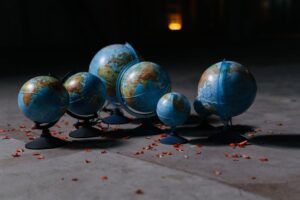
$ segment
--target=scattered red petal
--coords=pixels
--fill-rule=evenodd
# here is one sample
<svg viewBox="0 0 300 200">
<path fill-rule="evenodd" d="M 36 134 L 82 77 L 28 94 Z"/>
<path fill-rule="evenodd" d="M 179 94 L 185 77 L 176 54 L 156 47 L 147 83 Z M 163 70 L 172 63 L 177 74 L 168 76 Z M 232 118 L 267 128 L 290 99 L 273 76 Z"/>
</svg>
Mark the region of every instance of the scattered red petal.
<svg viewBox="0 0 300 200">
<path fill-rule="evenodd" d="M 32 156 L 38 156 L 42 154 L 39 153 L 33 153 Z"/>
<path fill-rule="evenodd" d="M 265 162 L 269 161 L 270 160 L 266 157 L 260 157 L 259 159 L 260 161 Z"/>
<path fill-rule="evenodd" d="M 254 176 L 250 178 L 253 180 L 256 180 L 256 177 Z"/>
<path fill-rule="evenodd" d="M 245 140 L 239 143 L 238 144 L 239 147 L 242 148 L 244 148 L 247 144 L 248 146 L 248 140 Z"/>
<path fill-rule="evenodd" d="M 55 127 L 60 128 L 62 127 L 58 124 L 56 124 Z"/>
<path fill-rule="evenodd" d="M 23 153 L 25 150 L 21 148 L 17 148 L 16 151 L 16 153 Z"/>
<path fill-rule="evenodd" d="M 219 176 L 223 173 L 222 172 L 218 170 L 214 170 L 214 174 L 217 176 Z"/>
<path fill-rule="evenodd" d="M 21 155 L 21 153 L 15 152 L 17 153 L 13 153 L 11 156 L 15 158 L 18 157 L 22 156 Z"/>
<path fill-rule="evenodd" d="M 251 157 L 250 156 L 246 154 L 242 154 L 242 157 L 245 159 L 251 159 Z"/>
<path fill-rule="evenodd" d="M 87 164 L 89 164 L 93 161 L 87 160 L 85 160 L 86 165 Z"/>
<path fill-rule="evenodd" d="M 230 143 L 229 146 L 235 148 L 237 145 L 234 143 Z"/>
<path fill-rule="evenodd" d="M 108 178 L 107 176 L 103 176 L 102 175 L 101 180 L 105 181 L 109 179 Z"/>
<path fill-rule="evenodd" d="M 230 154 L 228 153 L 224 153 L 225 157 L 228 158 L 232 158 Z"/>
<path fill-rule="evenodd" d="M 72 178 L 72 181 L 78 181 L 78 178 Z"/>
<path fill-rule="evenodd" d="M 135 194 L 142 195 L 144 194 L 144 191 L 141 189 L 139 189 L 135 191 Z"/>
<path fill-rule="evenodd" d="M 43 155 L 39 155 L 35 157 L 39 160 L 43 160 L 44 158 L 44 156 Z"/>
<path fill-rule="evenodd" d="M 0 129 L 0 133 L 2 133 L 7 132 L 3 129 Z"/>
<path fill-rule="evenodd" d="M 6 139 L 10 139 L 10 137 L 8 136 L 4 136 L 0 139 L 5 140 Z"/>
<path fill-rule="evenodd" d="M 91 152 L 92 150 L 93 149 L 87 148 L 83 150 L 86 152 Z"/>
<path fill-rule="evenodd" d="M 160 133 L 160 138 L 164 138 L 168 136 L 167 135 L 166 133 L 162 133 L 161 135 Z"/>
</svg>

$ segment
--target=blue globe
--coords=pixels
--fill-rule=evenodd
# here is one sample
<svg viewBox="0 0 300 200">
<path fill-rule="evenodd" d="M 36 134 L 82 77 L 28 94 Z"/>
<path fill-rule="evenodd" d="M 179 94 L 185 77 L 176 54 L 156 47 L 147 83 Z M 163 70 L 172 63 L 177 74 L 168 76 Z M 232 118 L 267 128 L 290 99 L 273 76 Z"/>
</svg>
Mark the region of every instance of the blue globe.
<svg viewBox="0 0 300 200">
<path fill-rule="evenodd" d="M 126 43 L 127 44 L 115 44 L 107 46 L 101 49 L 93 58 L 90 64 L 89 68 L 89 72 L 101 78 L 104 82 L 106 86 L 106 92 L 108 101 L 112 103 L 117 103 L 116 90 L 116 84 L 118 77 L 120 73 L 126 66 L 130 66 L 140 61 L 137 53 L 134 49 L 130 44 Z"/>
<path fill-rule="evenodd" d="M 47 76 L 40 76 L 33 78 L 26 82 L 22 87 L 19 92 L 18 97 L 18 103 L 19 107 L 26 117 L 35 122 L 42 123 L 49 123 L 57 121 L 65 112 L 69 104 L 69 97 L 68 93 L 59 80 L 53 77 Z"/>
<path fill-rule="evenodd" d="M 206 70 L 201 77 L 198 87 L 198 96 L 194 103 L 194 107 L 196 111 L 202 115 L 213 114 L 218 115 L 226 124 L 233 117 L 241 114 L 247 110 L 252 104 L 255 98 L 257 89 L 256 82 L 254 78 L 247 68 L 240 64 L 236 62 L 232 61 L 223 61 L 213 65 Z"/>
<path fill-rule="evenodd" d="M 64 85 L 68 92 L 70 97 L 70 103 L 68 109 L 73 113 L 79 115 L 91 115 L 98 112 L 103 106 L 106 100 L 106 94 L 105 85 L 101 79 L 94 75 L 90 73 L 86 72 L 80 72 L 75 74 L 70 77 L 65 81 Z"/>
<path fill-rule="evenodd" d="M 156 107 L 159 100 L 163 95 L 170 91 L 171 87 L 170 79 L 167 72 L 160 66 L 152 62 L 141 62 L 125 69 L 121 74 L 118 80 L 117 87 L 117 94 L 119 101 L 126 111 L 135 116 L 139 118 L 146 118 L 154 116 L 156 113 Z"/>
<path fill-rule="evenodd" d="M 169 93 L 168 93 L 161 97 L 157 105 L 156 111 L 159 118 L 163 123 L 173 128 L 184 123 L 188 118 L 190 114 L 191 108 L 189 101 L 185 96 L 179 93 L 173 92 Z"/>
</svg>

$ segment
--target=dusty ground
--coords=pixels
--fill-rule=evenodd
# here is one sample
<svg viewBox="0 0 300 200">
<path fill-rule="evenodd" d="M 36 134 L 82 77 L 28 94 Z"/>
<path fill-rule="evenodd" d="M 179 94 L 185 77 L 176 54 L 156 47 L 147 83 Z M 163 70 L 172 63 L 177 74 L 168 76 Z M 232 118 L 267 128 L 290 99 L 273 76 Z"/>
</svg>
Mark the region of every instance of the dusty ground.
<svg viewBox="0 0 300 200">
<path fill-rule="evenodd" d="M 131 130 L 139 125 L 135 124 L 113 127 L 115 131 L 106 133 L 104 137 L 85 140 L 74 140 L 67 138 L 70 142 L 67 146 L 51 150 L 35 151 L 25 149 L 20 157 L 11 157 L 17 148 L 23 148 L 32 136 L 38 136 L 40 131 L 30 129 L 31 123 L 24 118 L 17 106 L 17 93 L 23 82 L 40 72 L 29 73 L 24 75 L 12 74 L 0 79 L 0 127 L 2 131 L 0 142 L 0 199 L 159 199 L 299 199 L 300 191 L 300 157 L 299 153 L 300 143 L 299 121 L 300 117 L 300 61 L 296 59 L 290 60 L 287 65 L 283 59 L 276 59 L 269 62 L 265 59 L 255 61 L 245 58 L 242 62 L 249 66 L 257 81 L 258 87 L 258 92 L 255 103 L 247 112 L 233 119 L 236 130 L 228 137 L 221 135 L 211 137 L 220 131 L 218 118 L 209 118 L 210 127 L 201 126 L 194 112 L 187 124 L 179 128 L 178 132 L 189 139 L 190 143 L 182 146 L 178 149 L 160 144 L 156 142 L 160 135 L 145 136 L 141 130 Z M 169 72 L 173 83 L 173 90 L 184 93 L 192 102 L 196 95 L 198 79 L 208 63 L 183 60 L 179 62 L 162 62 Z M 57 132 L 62 129 L 61 135 L 66 136 L 73 129 L 71 124 L 77 121 L 68 117 L 64 117 L 57 126 L 51 129 Z M 228 144 L 234 142 L 242 142 L 242 138 L 236 137 L 237 134 L 246 134 L 250 132 L 252 138 L 248 141 L 250 145 L 234 148 Z M 153 143 L 153 149 L 142 149 Z M 33 153 L 41 153 L 34 157 Z M 143 155 L 136 153 L 143 151 Z"/>
</svg>

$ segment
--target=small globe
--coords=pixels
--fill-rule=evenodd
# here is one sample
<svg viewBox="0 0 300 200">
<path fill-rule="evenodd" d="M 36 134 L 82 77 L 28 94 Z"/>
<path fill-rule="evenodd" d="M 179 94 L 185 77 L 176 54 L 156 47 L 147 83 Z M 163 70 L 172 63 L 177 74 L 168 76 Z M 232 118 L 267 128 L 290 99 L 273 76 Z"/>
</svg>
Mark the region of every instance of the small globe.
<svg viewBox="0 0 300 200">
<path fill-rule="evenodd" d="M 190 114 L 191 108 L 189 101 L 185 96 L 179 93 L 173 92 L 169 93 L 168 93 L 161 97 L 157 105 L 157 110 L 156 108 L 157 115 L 162 122 L 167 125 L 173 128 L 184 123 L 188 118 Z"/>
<path fill-rule="evenodd" d="M 106 92 L 108 101 L 112 103 L 117 103 L 116 92 L 116 84 L 119 74 L 126 66 L 130 66 L 140 61 L 136 51 L 134 49 L 130 44 L 126 43 L 127 44 L 115 44 L 107 46 L 101 49 L 93 58 L 90 64 L 89 68 L 89 72 L 101 78 L 104 82 L 106 86 Z"/>
<path fill-rule="evenodd" d="M 163 95 L 170 91 L 171 87 L 171 83 L 167 72 L 163 68 L 156 64 L 151 62 L 140 62 L 128 68 L 122 72 L 118 80 L 117 89 L 117 94 L 119 101 L 128 112 L 134 116 L 141 118 L 146 118 L 154 116 L 156 113 L 156 107 L 159 100 Z"/>
<path fill-rule="evenodd" d="M 252 104 L 255 98 L 257 89 L 256 82 L 254 78 L 247 68 L 236 62 L 232 61 L 223 61 L 213 65 L 206 70 L 201 77 L 198 87 L 198 96 L 195 101 L 194 104 L 196 112 L 203 114 L 203 106 L 208 113 L 218 115 L 224 121 L 228 121 L 233 117 L 241 114 L 247 110 Z"/>
<path fill-rule="evenodd" d="M 19 92 L 18 97 L 18 103 L 19 107 L 26 117 L 35 122 L 40 123 L 49 123 L 57 121 L 65 112 L 68 106 L 69 102 L 69 97 L 68 93 L 59 80 L 53 77 L 47 76 L 39 76 L 34 78 L 33 78 L 26 82 L 22 87 Z"/>
<path fill-rule="evenodd" d="M 64 85 L 68 92 L 70 97 L 70 102 L 68 110 L 75 114 L 84 116 L 87 115 L 91 115 L 95 113 L 100 110 L 103 106 L 105 102 L 106 98 L 106 94 L 105 85 L 101 79 L 94 75 L 90 73 L 86 72 L 80 72 L 75 74 L 70 77 L 65 81 Z"/>
</svg>

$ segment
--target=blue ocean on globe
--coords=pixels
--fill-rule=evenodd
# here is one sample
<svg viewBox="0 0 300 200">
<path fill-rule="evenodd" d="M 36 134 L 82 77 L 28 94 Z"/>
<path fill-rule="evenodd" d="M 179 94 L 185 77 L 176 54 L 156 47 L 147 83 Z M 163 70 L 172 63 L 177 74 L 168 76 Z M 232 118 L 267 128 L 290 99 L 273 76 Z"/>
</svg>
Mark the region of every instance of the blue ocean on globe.
<svg viewBox="0 0 300 200">
<path fill-rule="evenodd" d="M 170 91 L 171 87 L 170 79 L 167 72 L 160 66 L 152 62 L 140 62 L 128 68 L 122 72 L 118 80 L 117 88 L 117 92 L 119 101 L 128 112 L 133 115 L 137 117 L 148 117 L 156 115 L 156 109 L 157 103 L 161 97 L 165 94 Z"/>
<path fill-rule="evenodd" d="M 57 121 L 65 112 L 69 104 L 69 97 L 68 93 L 59 80 L 53 77 L 49 76 L 40 76 L 33 78 L 26 82 L 22 87 L 19 92 L 18 97 L 18 103 L 19 107 L 26 117 L 35 122 L 42 123 L 49 123 Z"/>
<path fill-rule="evenodd" d="M 190 114 L 191 108 L 189 101 L 185 96 L 179 93 L 175 92 L 170 92 L 172 93 L 168 93 L 163 96 L 162 96 L 157 105 L 156 111 L 159 118 L 163 123 L 173 128 L 184 123 L 188 118 Z"/>
<path fill-rule="evenodd" d="M 70 97 L 70 102 L 68 110 L 75 114 L 80 115 L 91 115 L 98 112 L 104 104 L 106 100 L 106 94 L 105 85 L 101 79 L 94 75 L 90 73 L 86 72 L 80 72 L 75 74 L 70 77 L 65 81 L 64 85 L 68 92 Z"/>
<path fill-rule="evenodd" d="M 232 61 L 227 61 L 223 61 L 215 64 L 208 68 L 202 75 L 198 85 L 198 96 L 194 103 L 194 108 L 201 116 L 209 114 L 215 114 L 219 116 L 224 122 L 231 120 L 232 117 L 239 115 L 246 111 L 252 104 L 255 98 L 257 89 L 256 82 L 253 76 L 246 67 L 236 62 Z"/>
<path fill-rule="evenodd" d="M 90 64 L 89 68 L 89 72 L 101 78 L 104 82 L 106 86 L 106 92 L 108 101 L 112 103 L 117 103 L 116 90 L 116 84 L 118 77 L 120 73 L 124 68 L 132 65 L 139 62 L 140 60 L 138 55 L 134 48 L 130 44 L 126 43 L 127 44 L 115 44 L 107 46 L 101 49 L 93 58 Z"/>
</svg>

